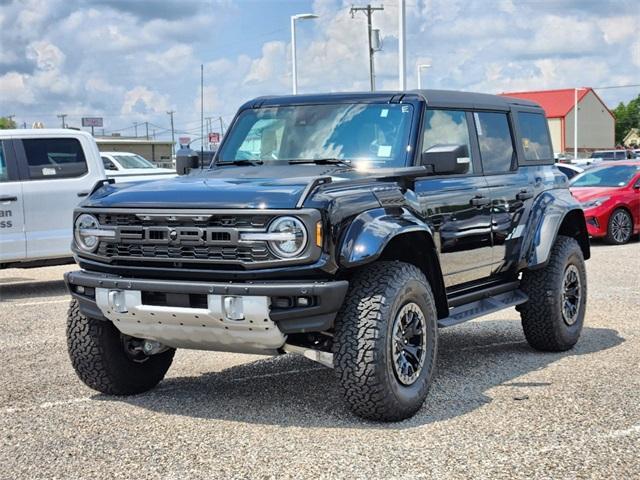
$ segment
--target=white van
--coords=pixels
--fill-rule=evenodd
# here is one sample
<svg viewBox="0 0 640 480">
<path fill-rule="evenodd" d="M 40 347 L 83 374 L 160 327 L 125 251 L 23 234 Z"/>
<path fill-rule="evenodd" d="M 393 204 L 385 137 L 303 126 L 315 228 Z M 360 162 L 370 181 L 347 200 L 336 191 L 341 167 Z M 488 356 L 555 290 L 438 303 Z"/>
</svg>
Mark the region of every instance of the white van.
<svg viewBox="0 0 640 480">
<path fill-rule="evenodd" d="M 67 129 L 16 129 L 12 130 L 0 130 L 0 268 L 41 266 L 71 262 L 72 218 L 73 210 L 82 199 L 87 196 L 98 182 L 108 180 L 94 137 L 85 132 Z M 152 175 L 136 175 L 114 180 L 127 182 L 153 179 Z"/>
</svg>

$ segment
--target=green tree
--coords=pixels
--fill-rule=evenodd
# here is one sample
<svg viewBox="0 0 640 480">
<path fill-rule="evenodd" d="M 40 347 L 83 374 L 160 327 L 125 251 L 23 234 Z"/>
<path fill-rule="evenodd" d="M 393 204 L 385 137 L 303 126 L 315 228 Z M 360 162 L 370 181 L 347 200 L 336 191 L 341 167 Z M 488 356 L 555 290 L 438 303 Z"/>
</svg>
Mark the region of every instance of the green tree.
<svg viewBox="0 0 640 480">
<path fill-rule="evenodd" d="M 16 122 L 11 119 L 7 117 L 0 117 L 0 129 L 12 129 L 16 128 Z"/>
<path fill-rule="evenodd" d="M 630 101 L 625 105 L 622 101 L 614 110 L 614 114 L 616 118 L 615 132 L 616 132 L 615 138 L 616 144 L 620 144 L 631 128 L 640 128 L 640 93 L 636 98 Z"/>
</svg>

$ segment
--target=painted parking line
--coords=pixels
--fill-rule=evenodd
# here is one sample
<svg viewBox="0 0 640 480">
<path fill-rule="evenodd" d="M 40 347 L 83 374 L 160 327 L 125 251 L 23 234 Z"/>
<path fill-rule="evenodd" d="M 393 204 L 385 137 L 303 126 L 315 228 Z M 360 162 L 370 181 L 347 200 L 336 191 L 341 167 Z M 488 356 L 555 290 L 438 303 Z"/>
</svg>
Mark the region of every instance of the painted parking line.
<svg viewBox="0 0 640 480">
<path fill-rule="evenodd" d="M 59 300 L 44 301 L 36 302 L 31 302 L 19 303 L 7 301 L 3 302 L 0 302 L 0 306 L 12 306 L 23 307 L 30 306 L 45 305 L 61 303 L 68 303 L 70 299 L 63 299 Z"/>
<path fill-rule="evenodd" d="M 90 400 L 90 397 L 81 397 L 79 398 L 74 398 L 66 400 L 54 401 L 41 403 L 41 404 L 22 407 L 10 407 L 0 410 L 0 413 L 5 414 L 17 413 L 26 412 L 43 409 L 47 409 L 57 407 L 86 402 Z"/>
</svg>

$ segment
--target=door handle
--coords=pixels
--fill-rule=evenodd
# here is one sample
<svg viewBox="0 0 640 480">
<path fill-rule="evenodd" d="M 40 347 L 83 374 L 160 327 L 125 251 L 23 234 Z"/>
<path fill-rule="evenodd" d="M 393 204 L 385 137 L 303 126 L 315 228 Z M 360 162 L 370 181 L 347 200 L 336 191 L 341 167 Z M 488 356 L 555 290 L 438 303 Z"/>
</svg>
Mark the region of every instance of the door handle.
<svg viewBox="0 0 640 480">
<path fill-rule="evenodd" d="M 77 195 L 79 197 L 84 197 L 88 196 L 90 192 L 88 191 L 80 191 L 82 192 L 78 192 Z"/>
<path fill-rule="evenodd" d="M 17 196 L 4 196 L 0 197 L 0 202 L 14 202 L 18 200 Z"/>
<path fill-rule="evenodd" d="M 488 205 L 491 203 L 491 199 L 489 197 L 483 196 L 476 196 L 470 200 L 470 204 L 474 206 L 483 206 Z"/>
<path fill-rule="evenodd" d="M 528 189 L 522 189 L 516 196 L 517 201 L 518 200 L 524 200 L 528 199 L 533 198 L 534 195 L 532 190 Z"/>
</svg>

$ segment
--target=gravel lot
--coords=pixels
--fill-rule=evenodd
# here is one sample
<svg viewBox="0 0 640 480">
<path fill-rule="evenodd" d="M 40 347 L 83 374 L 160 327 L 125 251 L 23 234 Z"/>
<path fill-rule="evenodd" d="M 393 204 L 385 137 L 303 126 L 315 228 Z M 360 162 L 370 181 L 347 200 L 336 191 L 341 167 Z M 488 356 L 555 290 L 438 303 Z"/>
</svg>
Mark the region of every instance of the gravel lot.
<svg viewBox="0 0 640 480">
<path fill-rule="evenodd" d="M 412 420 L 394 424 L 367 423 L 351 415 L 342 402 L 331 370 L 301 358 L 288 356 L 276 358 L 179 350 L 167 377 L 152 393 L 120 399 L 91 391 L 76 378 L 67 357 L 64 329 L 68 299 L 60 275 L 74 266 L 0 271 L 0 478 L 230 478 L 368 477 L 373 478 L 640 478 L 640 243 L 619 247 L 596 244 L 588 264 L 589 296 L 586 325 L 577 348 L 564 354 L 535 353 L 525 343 L 516 311 L 512 309 L 441 331 L 439 372 L 426 405 Z"/>
</svg>

